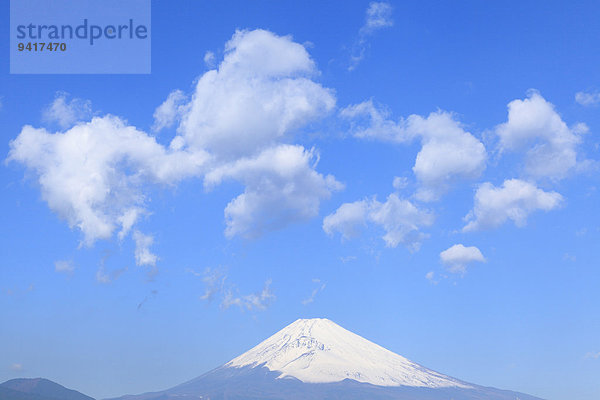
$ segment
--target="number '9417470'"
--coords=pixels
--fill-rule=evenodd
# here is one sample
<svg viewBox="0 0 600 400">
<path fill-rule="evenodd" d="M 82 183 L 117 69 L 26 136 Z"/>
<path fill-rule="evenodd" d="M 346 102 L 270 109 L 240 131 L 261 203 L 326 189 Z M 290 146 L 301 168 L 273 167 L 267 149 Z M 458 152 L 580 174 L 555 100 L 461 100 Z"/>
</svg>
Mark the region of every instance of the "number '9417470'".
<svg viewBox="0 0 600 400">
<path fill-rule="evenodd" d="M 28 43 L 19 42 L 17 46 L 18 51 L 44 51 L 55 52 L 59 51 L 64 52 L 67 48 L 66 43 L 52 42 L 26 42 Z"/>
</svg>

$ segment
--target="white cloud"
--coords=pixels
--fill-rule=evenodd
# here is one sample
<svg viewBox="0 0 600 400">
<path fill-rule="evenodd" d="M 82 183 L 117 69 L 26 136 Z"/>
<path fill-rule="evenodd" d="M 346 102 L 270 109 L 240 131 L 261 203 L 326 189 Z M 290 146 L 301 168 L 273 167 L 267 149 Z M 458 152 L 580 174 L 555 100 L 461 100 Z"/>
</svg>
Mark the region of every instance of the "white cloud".
<svg viewBox="0 0 600 400">
<path fill-rule="evenodd" d="M 67 100 L 68 94 L 62 92 L 58 92 L 54 100 L 43 112 L 43 118 L 46 122 L 58 124 L 62 129 L 66 129 L 78 122 L 82 122 L 92 116 L 91 102 L 86 100 L 75 98 L 69 101 Z"/>
<path fill-rule="evenodd" d="M 484 169 L 487 157 L 484 145 L 470 133 L 463 130 L 460 124 L 449 113 L 438 112 L 430 114 L 427 118 L 413 117 L 408 129 L 415 130 L 422 138 L 422 147 L 417 156 L 413 170 L 421 185 L 416 194 L 417 198 L 423 201 L 437 200 L 443 194 L 449 190 L 452 184 L 459 180 L 478 178 Z"/>
<path fill-rule="evenodd" d="M 121 241 L 133 230 L 141 216 L 147 214 L 149 185 L 155 184 L 171 186 L 186 178 L 207 176 L 204 183 L 209 187 L 229 178 L 245 184 L 244 192 L 230 202 L 225 211 L 228 238 L 236 235 L 255 236 L 267 230 L 280 228 L 291 222 L 314 217 L 318 212 L 320 201 L 329 197 L 331 192 L 343 186 L 331 176 L 324 176 L 315 170 L 318 159 L 317 151 L 289 144 L 293 134 L 310 122 L 323 117 L 336 105 L 334 93 L 311 79 L 318 71 L 305 48 L 288 37 L 261 30 L 236 32 L 225 47 L 224 59 L 216 69 L 207 72 L 198 79 L 194 92 L 188 97 L 182 91 L 174 91 L 154 112 L 154 129 L 159 130 L 179 122 L 176 135 L 168 147 L 161 145 L 154 137 L 127 124 L 123 119 L 108 115 L 73 125 L 81 119 L 79 111 L 89 109 L 89 103 L 78 100 L 67 102 L 66 95 L 59 95 L 46 114 L 63 126 L 72 126 L 64 132 L 53 133 L 26 125 L 11 143 L 8 160 L 22 163 L 37 178 L 43 198 L 54 213 L 83 234 L 82 244 L 92 246 L 96 240 L 112 238 L 115 233 Z M 150 265 L 155 263 L 155 255 L 139 246 L 135 262 Z"/>
<path fill-rule="evenodd" d="M 576 93 L 575 98 L 576 102 L 584 106 L 591 106 L 595 105 L 600 104 L 600 92 L 595 92 L 591 93 L 585 92 L 580 92 Z"/>
<path fill-rule="evenodd" d="M 54 263 L 55 267 L 55 271 L 59 273 L 71 274 L 75 271 L 75 267 L 72 261 L 68 261 L 60 260 Z"/>
<path fill-rule="evenodd" d="M 369 44 L 368 41 L 371 35 L 375 32 L 384 28 L 393 26 L 394 22 L 392 18 L 392 6 L 387 2 L 371 2 L 366 11 L 365 24 L 360 28 L 358 38 L 353 46 L 350 63 L 348 69 L 351 70 L 355 69 L 365 56 Z"/>
<path fill-rule="evenodd" d="M 191 101 L 179 127 L 178 131 L 190 148 L 207 150 L 219 160 L 229 160 L 254 154 L 273 145 L 297 129 L 329 112 L 335 106 L 335 98 L 332 91 L 311 80 L 309 76 L 317 74 L 316 66 L 304 47 L 286 36 L 281 37 L 264 30 L 238 31 L 226 45 L 224 58 L 217 69 L 209 71 L 199 78 Z"/>
<path fill-rule="evenodd" d="M 361 230 L 367 223 L 369 210 L 372 206 L 372 200 L 363 200 L 354 202 L 342 204 L 335 212 L 325 217 L 323 221 L 323 229 L 327 234 L 332 235 L 337 231 L 342 234 L 342 239 L 350 239 L 358 236 Z"/>
<path fill-rule="evenodd" d="M 243 183 L 246 187 L 244 192 L 229 203 L 225 209 L 226 225 L 226 236 L 231 237 L 238 235 L 255 237 L 267 230 L 278 229 L 293 221 L 311 218 L 318 214 L 320 201 L 329 197 L 332 191 L 341 189 L 342 185 L 331 176 L 323 176 L 315 171 L 314 167 L 318 158 L 313 150 L 308 151 L 297 145 L 282 145 L 266 150 L 254 157 L 241 159 L 214 169 L 205 176 L 205 184 L 209 187 L 218 184 L 225 179 L 234 179 Z"/>
<path fill-rule="evenodd" d="M 324 290 L 326 286 L 325 282 L 324 284 L 320 279 L 313 279 L 312 281 L 316 286 L 312 291 L 310 296 L 302 301 L 302 305 L 306 305 L 314 302 L 314 300 L 318 293 Z"/>
<path fill-rule="evenodd" d="M 339 114 L 351 121 L 351 128 L 354 136 L 398 143 L 405 143 L 417 137 L 421 139 L 422 147 L 416 158 L 413 171 L 420 184 L 415 197 L 422 201 L 432 201 L 437 200 L 452 187 L 457 181 L 478 178 L 485 168 L 487 155 L 484 145 L 470 133 L 464 130 L 462 126 L 451 113 L 440 111 L 432 113 L 426 118 L 418 115 L 411 115 L 396 122 L 388 118 L 389 112 L 376 107 L 371 100 L 344 108 Z"/>
<path fill-rule="evenodd" d="M 209 151 L 211 164 L 204 181 L 206 187 L 211 188 L 225 180 L 237 180 L 245 185 L 244 192 L 232 200 L 225 209 L 226 231 L 227 238 L 235 236 L 256 237 L 267 231 L 281 228 L 292 222 L 317 216 L 320 201 L 329 198 L 331 191 L 342 189 L 342 185 L 331 176 L 324 176 L 315 171 L 318 156 L 315 150 L 306 150 L 302 146 L 285 144 L 292 133 L 310 122 L 322 117 L 335 107 L 334 93 L 309 78 L 318 73 L 314 63 L 304 47 L 286 36 L 281 37 L 264 30 L 250 31 L 238 31 L 226 45 L 224 58 L 217 69 L 206 72 L 198 81 L 190 103 L 180 106 L 185 110 L 178 128 L 179 136 L 172 142 L 192 152 L 198 149 Z"/>
<path fill-rule="evenodd" d="M 440 261 L 447 266 L 449 271 L 453 273 L 464 273 L 468 264 L 475 262 L 485 262 L 486 260 L 479 249 L 474 246 L 466 247 L 461 244 L 456 244 L 440 253 Z"/>
<path fill-rule="evenodd" d="M 244 310 L 252 311 L 257 310 L 265 310 L 275 298 L 275 296 L 270 288 L 272 282 L 269 278 L 265 283 L 264 287 L 261 292 L 243 296 L 236 297 L 230 289 L 226 291 L 221 306 L 223 309 L 227 309 L 232 306 L 236 306 Z"/>
<path fill-rule="evenodd" d="M 375 199 L 363 200 L 351 203 L 344 203 L 333 213 L 325 217 L 323 221 L 323 229 L 327 234 L 332 235 L 336 232 L 340 232 L 343 238 L 348 239 L 357 235 L 361 227 L 369 223 L 373 224 L 383 229 L 385 233 L 382 237 L 388 247 L 396 247 L 402 242 L 409 250 L 414 251 L 419 250 L 422 240 L 428 236 L 419 230 L 423 227 L 430 226 L 433 222 L 434 216 L 427 211 L 418 208 L 408 200 L 399 198 L 397 194 L 390 194 L 383 204 Z"/>
<path fill-rule="evenodd" d="M 165 101 L 161 105 L 157 107 L 153 114 L 154 122 L 152 129 L 153 131 L 157 132 L 163 129 L 172 127 L 179 118 L 185 113 L 187 97 L 181 90 L 175 90 L 170 93 Z"/>
<path fill-rule="evenodd" d="M 420 228 L 432 225 L 434 219 L 433 215 L 426 211 L 419 209 L 409 201 L 404 199 L 400 199 L 396 194 L 390 194 L 385 203 L 378 204 L 376 203 L 369 216 L 372 222 L 384 228 L 385 234 L 383 238 L 388 247 L 395 247 L 401 243 L 407 247 L 412 251 L 419 250 L 422 240 L 428 236 L 420 232 Z"/>
<path fill-rule="evenodd" d="M 67 222 L 71 228 L 77 228 L 84 234 L 83 244 L 92 245 L 97 239 L 109 239 L 118 227 L 122 231 L 121 237 L 128 232 L 145 209 L 144 185 L 151 183 L 171 184 L 179 180 L 199 173 L 207 156 L 198 152 L 193 154 L 183 151 L 171 151 L 158 144 L 154 138 L 113 116 L 95 117 L 88 123 L 77 125 L 63 133 L 53 133 L 25 125 L 17 138 L 11 141 L 8 160 L 22 163 L 37 176 L 43 198 L 51 209 Z"/>
<path fill-rule="evenodd" d="M 581 141 L 581 134 L 587 132 L 588 128 L 585 124 L 579 123 L 570 127 L 564 122 L 551 103 L 547 102 L 538 92 L 530 91 L 528 98 L 514 100 L 508 104 L 508 121 L 499 125 L 494 129 L 500 140 L 500 150 L 525 153 L 525 173 L 532 178 L 548 178 L 556 180 L 564 178 L 569 172 L 582 165 L 583 161 L 578 161 L 577 146 Z"/>
<path fill-rule="evenodd" d="M 150 251 L 150 247 L 151 247 L 154 241 L 153 237 L 149 235 L 144 234 L 137 230 L 133 232 L 133 237 L 135 244 L 135 255 L 136 265 L 140 266 L 144 266 L 155 267 L 158 260 L 158 257 Z"/>
<path fill-rule="evenodd" d="M 496 187 L 488 182 L 481 184 L 476 191 L 474 208 L 465 218 L 467 223 L 462 232 L 473 231 L 498 227 L 511 219 L 518 227 L 525 226 L 528 215 L 537 210 L 549 211 L 560 206 L 563 201 L 562 196 L 556 192 L 546 192 L 531 183 L 516 179 L 505 180 L 502 187 Z"/>
</svg>

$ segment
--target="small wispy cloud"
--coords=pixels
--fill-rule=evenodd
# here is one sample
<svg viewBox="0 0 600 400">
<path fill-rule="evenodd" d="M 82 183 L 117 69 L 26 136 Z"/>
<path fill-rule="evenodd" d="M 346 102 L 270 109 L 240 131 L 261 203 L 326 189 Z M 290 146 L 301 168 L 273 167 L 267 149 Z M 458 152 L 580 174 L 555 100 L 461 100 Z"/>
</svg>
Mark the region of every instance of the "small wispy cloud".
<svg viewBox="0 0 600 400">
<path fill-rule="evenodd" d="M 393 26 L 392 13 L 392 8 L 391 4 L 384 2 L 371 2 L 368 7 L 366 13 L 366 21 L 365 25 L 361 29 L 361 34 L 370 34 L 375 31 L 384 28 Z"/>
<path fill-rule="evenodd" d="M 265 310 L 275 298 L 275 296 L 270 288 L 272 282 L 270 278 L 265 283 L 262 291 L 257 293 L 243 296 L 235 296 L 230 288 L 225 292 L 225 296 L 221 304 L 222 309 L 227 309 L 232 306 L 237 306 L 241 309 L 250 311 L 259 310 Z"/>
<path fill-rule="evenodd" d="M 10 367 L 9 369 L 12 371 L 17 372 L 23 371 L 24 369 L 24 368 L 23 364 L 19 363 L 13 363 Z"/>
<path fill-rule="evenodd" d="M 150 247 L 154 244 L 154 239 L 151 235 L 147 235 L 140 232 L 136 230 L 133 234 L 133 238 L 135 243 L 135 257 L 136 265 L 149 267 L 148 273 L 148 277 L 150 280 L 156 275 L 158 271 L 156 265 L 159 259 L 157 255 L 151 252 Z"/>
<path fill-rule="evenodd" d="M 109 272 L 106 267 L 106 261 L 110 256 L 110 252 L 107 251 L 102 258 L 99 266 L 95 277 L 97 282 L 103 284 L 109 284 L 117 280 L 127 269 L 127 267 L 122 268 L 113 270 Z"/>
<path fill-rule="evenodd" d="M 60 260 L 54 263 L 55 268 L 55 272 L 61 273 L 69 275 L 73 273 L 75 269 L 75 265 L 72 261 Z"/>
<path fill-rule="evenodd" d="M 394 189 L 399 190 L 403 189 L 407 187 L 409 182 L 407 177 L 400 177 L 396 176 L 393 180 L 393 185 Z"/>
<path fill-rule="evenodd" d="M 343 263 L 347 263 L 353 261 L 357 259 L 357 257 L 355 256 L 349 255 L 351 256 L 344 256 L 340 257 L 341 262 Z"/>
<path fill-rule="evenodd" d="M 185 102 L 189 100 L 183 91 L 179 90 L 175 90 L 170 93 L 165 101 L 157 107 L 153 114 L 154 122 L 152 128 L 153 132 L 158 132 L 165 128 L 170 128 L 180 119 L 181 115 L 185 112 L 186 108 Z"/>
<path fill-rule="evenodd" d="M 439 282 L 439 280 L 437 279 L 434 271 L 429 271 L 425 276 L 426 279 L 432 284 L 437 285 Z"/>
<path fill-rule="evenodd" d="M 600 359 L 600 351 L 598 352 L 588 352 L 585 356 L 586 359 Z"/>
<path fill-rule="evenodd" d="M 220 308 L 224 310 L 228 309 L 233 306 L 236 306 L 243 310 L 253 311 L 258 310 L 265 310 L 275 298 L 275 296 L 271 289 L 271 278 L 266 281 L 262 290 L 258 292 L 245 295 L 240 295 L 235 286 L 226 284 L 228 278 L 225 267 L 219 267 L 215 268 L 206 268 L 202 273 L 190 268 L 186 269 L 187 272 L 201 278 L 204 284 L 204 291 L 199 299 L 210 302 L 220 296 Z"/>
<path fill-rule="evenodd" d="M 305 305 L 312 303 L 313 303 L 317 294 L 321 292 L 325 289 L 326 285 L 326 284 L 319 279 L 314 279 L 312 280 L 313 282 L 316 286 L 312 291 L 310 296 L 302 301 L 302 304 Z"/>
<path fill-rule="evenodd" d="M 365 24 L 361 27 L 357 41 L 353 45 L 350 63 L 348 70 L 353 71 L 364 58 L 369 45 L 369 39 L 376 31 L 393 26 L 392 11 L 392 5 L 386 2 L 371 2 L 366 11 L 366 15 Z"/>
<path fill-rule="evenodd" d="M 216 295 L 220 292 L 222 292 L 227 278 L 226 271 L 221 267 L 217 268 L 207 268 L 201 273 L 189 268 L 185 272 L 191 273 L 196 276 L 201 277 L 205 285 L 204 293 L 200 297 L 201 301 L 202 300 L 212 301 Z"/>
<path fill-rule="evenodd" d="M 91 101 L 75 98 L 68 100 L 69 95 L 64 92 L 58 92 L 53 102 L 48 107 L 44 109 L 42 116 L 44 121 L 50 123 L 55 123 L 63 129 L 66 129 L 71 127 L 77 123 L 87 119 L 92 115 Z"/>
<path fill-rule="evenodd" d="M 2 290 L 7 296 L 21 296 L 33 291 L 36 287 L 32 284 L 30 284 L 27 288 L 23 289 L 19 288 L 6 288 Z"/>
<path fill-rule="evenodd" d="M 600 92 L 596 91 L 597 92 L 577 92 L 575 96 L 575 99 L 578 104 L 585 106 L 591 106 L 600 104 Z"/>
<path fill-rule="evenodd" d="M 213 51 L 207 51 L 205 54 L 203 59 L 206 66 L 211 69 L 216 67 L 216 57 Z"/>
<path fill-rule="evenodd" d="M 127 269 L 127 267 L 122 268 L 110 271 L 107 271 L 102 264 L 96 272 L 96 282 L 103 284 L 109 284 L 117 280 Z"/>
</svg>

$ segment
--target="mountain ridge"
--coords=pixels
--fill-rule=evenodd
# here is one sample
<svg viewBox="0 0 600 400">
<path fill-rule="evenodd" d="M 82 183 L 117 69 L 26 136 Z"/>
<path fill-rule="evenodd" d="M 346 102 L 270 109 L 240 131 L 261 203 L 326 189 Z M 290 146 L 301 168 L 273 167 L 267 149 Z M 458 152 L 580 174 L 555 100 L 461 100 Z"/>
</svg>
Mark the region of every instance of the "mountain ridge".
<svg viewBox="0 0 600 400">
<path fill-rule="evenodd" d="M 0 400 L 93 400 L 95 399 L 75 390 L 67 388 L 57 383 L 44 378 L 15 378 L 0 384 Z"/>
<path fill-rule="evenodd" d="M 476 385 L 428 369 L 359 336 L 326 319 L 299 319 L 292 323 L 244 353 L 221 366 L 184 383 L 163 391 L 123 396 L 112 400 L 318 400 L 540 400 L 536 397 L 521 393 Z"/>
<path fill-rule="evenodd" d="M 248 351 L 225 364 L 226 367 L 239 367 L 264 364 L 269 370 L 282 372 L 281 377 L 292 376 L 306 383 L 328 383 L 350 379 L 379 386 L 470 387 L 455 379 L 426 368 L 361 337 L 327 319 L 316 318 L 314 319 L 299 319 L 278 332 Z"/>
</svg>

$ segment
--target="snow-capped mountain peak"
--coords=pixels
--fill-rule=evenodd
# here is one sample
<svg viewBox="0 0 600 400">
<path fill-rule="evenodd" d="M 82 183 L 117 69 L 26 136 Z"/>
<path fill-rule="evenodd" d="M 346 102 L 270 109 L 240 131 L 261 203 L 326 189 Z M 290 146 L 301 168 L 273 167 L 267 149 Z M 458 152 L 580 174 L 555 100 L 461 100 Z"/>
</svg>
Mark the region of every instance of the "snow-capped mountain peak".
<svg viewBox="0 0 600 400">
<path fill-rule="evenodd" d="M 280 372 L 279 378 L 294 377 L 305 383 L 316 383 L 337 382 L 348 379 L 380 386 L 405 386 L 439 388 L 471 388 L 467 384 L 445 375 L 432 371 L 363 338 L 341 327 L 328 319 L 299 319 L 245 353 L 228 362 L 224 367 L 265 367 L 272 371 Z"/>
</svg>

